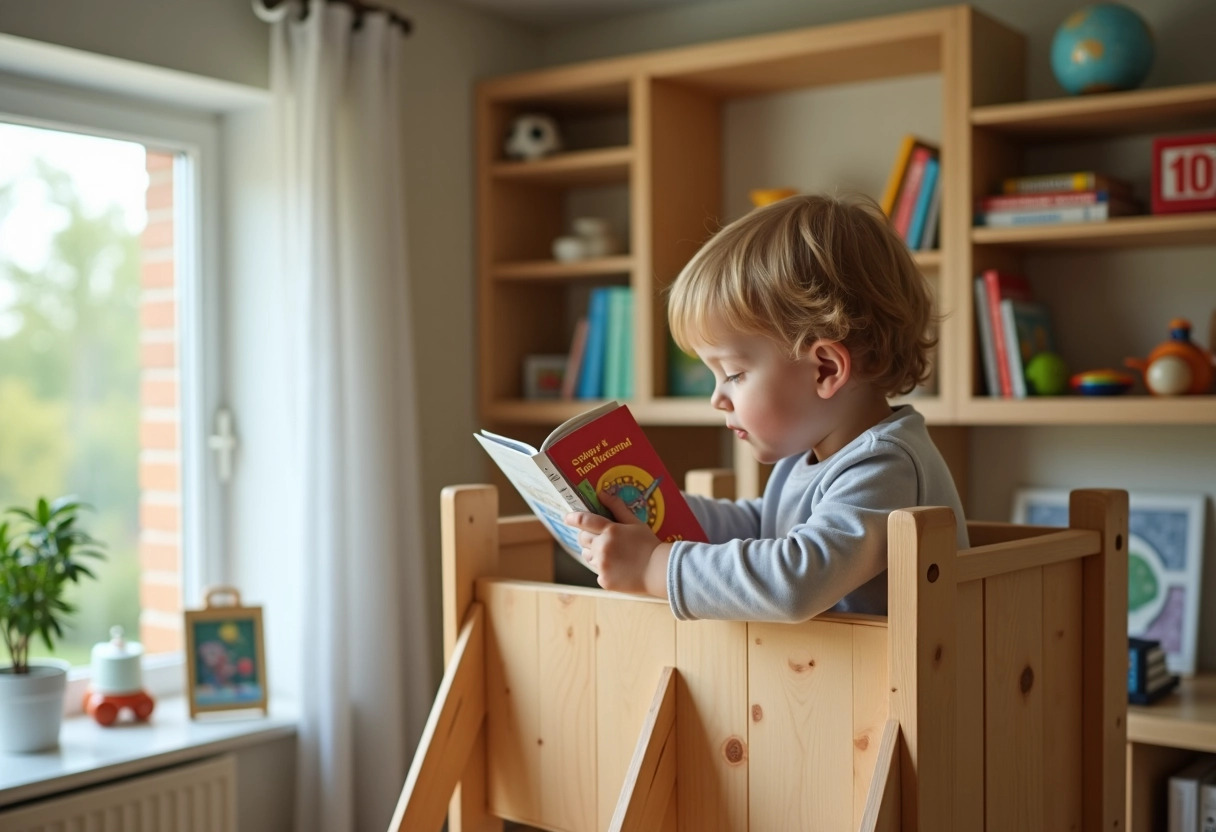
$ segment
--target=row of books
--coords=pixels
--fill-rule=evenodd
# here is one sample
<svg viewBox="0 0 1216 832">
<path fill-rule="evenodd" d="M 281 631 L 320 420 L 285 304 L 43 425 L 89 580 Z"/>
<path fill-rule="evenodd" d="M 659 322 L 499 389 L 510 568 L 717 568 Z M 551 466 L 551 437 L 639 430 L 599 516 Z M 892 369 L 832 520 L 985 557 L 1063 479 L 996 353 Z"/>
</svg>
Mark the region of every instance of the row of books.
<svg viewBox="0 0 1216 832">
<path fill-rule="evenodd" d="M 1134 637 L 1129 637 L 1128 695 L 1130 703 L 1142 705 L 1150 704 L 1166 695 L 1179 685 L 1179 676 L 1169 673 L 1166 654 L 1159 641 Z"/>
<path fill-rule="evenodd" d="M 1055 351 L 1049 311 L 1044 305 L 1034 300 L 1029 282 L 1023 275 L 988 269 L 974 279 L 975 312 L 986 391 L 990 397 L 1025 398 L 1032 393 L 1026 375 L 1026 366 L 1037 353 Z"/>
<path fill-rule="evenodd" d="M 1138 210 L 1129 185 L 1122 180 L 1094 171 L 1083 171 L 1007 178 L 1003 183 L 1002 193 L 977 198 L 974 211 L 974 224 L 978 226 L 1004 227 L 1073 222 L 1101 221 L 1112 217 L 1136 214 Z"/>
<path fill-rule="evenodd" d="M 1171 776 L 1168 783 L 1168 832 L 1216 832 L 1216 755 L 1205 754 Z"/>
<path fill-rule="evenodd" d="M 882 210 L 889 217 L 894 228 L 912 250 L 928 250 L 937 246 L 941 196 L 940 156 L 937 146 L 911 135 L 904 135 L 884 191 L 881 203 Z"/>
<path fill-rule="evenodd" d="M 621 286 L 605 286 L 591 289 L 587 315 L 580 318 L 576 325 L 567 358 L 561 393 L 563 399 L 628 399 L 632 397 L 634 384 L 633 355 L 633 288 Z"/>
</svg>

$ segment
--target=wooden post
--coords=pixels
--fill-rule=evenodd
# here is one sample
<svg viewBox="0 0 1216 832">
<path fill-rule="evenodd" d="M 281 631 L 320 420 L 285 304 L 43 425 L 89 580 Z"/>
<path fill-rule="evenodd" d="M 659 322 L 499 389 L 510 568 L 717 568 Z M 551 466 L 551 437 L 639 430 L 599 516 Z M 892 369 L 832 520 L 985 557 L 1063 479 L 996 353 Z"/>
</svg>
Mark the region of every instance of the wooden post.
<svg viewBox="0 0 1216 832">
<path fill-rule="evenodd" d="M 736 476 L 733 469 L 694 469 L 688 471 L 685 477 L 685 492 L 701 496 L 718 499 L 734 499 L 736 491 Z"/>
<path fill-rule="evenodd" d="M 474 598 L 476 579 L 496 573 L 498 552 L 498 497 L 496 488 L 489 485 L 448 486 L 441 493 L 442 564 L 444 652 L 445 662 L 450 661 L 456 646 L 458 634 Z M 449 804 L 448 832 L 502 832 L 502 822 L 487 813 L 486 732 L 484 723 L 471 747 L 467 763 Z M 478 682 L 485 688 L 484 670 Z"/>
<path fill-rule="evenodd" d="M 1126 828 L 1126 765 L 1128 566 L 1128 494 L 1121 490 L 1080 490 L 1070 493 L 1070 528 L 1096 530 L 1103 536 L 1101 553 L 1083 559 L 1083 702 L 1083 808 L 1084 832 L 1124 832 Z"/>
<path fill-rule="evenodd" d="M 956 554 L 956 520 L 950 508 L 924 507 L 892 512 L 888 522 L 889 537 L 888 548 L 891 716 L 898 721 L 902 738 L 900 760 L 902 828 L 906 832 L 952 832 L 954 817 L 955 710 L 957 647 L 955 558 Z"/>
</svg>

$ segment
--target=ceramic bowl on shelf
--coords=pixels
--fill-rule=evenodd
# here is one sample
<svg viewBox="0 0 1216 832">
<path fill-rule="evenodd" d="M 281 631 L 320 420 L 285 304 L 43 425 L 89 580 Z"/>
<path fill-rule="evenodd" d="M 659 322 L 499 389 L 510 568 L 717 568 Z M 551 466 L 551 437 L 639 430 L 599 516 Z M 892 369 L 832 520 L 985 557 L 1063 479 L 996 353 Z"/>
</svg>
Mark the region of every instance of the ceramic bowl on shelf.
<svg viewBox="0 0 1216 832">
<path fill-rule="evenodd" d="M 552 245 L 553 258 L 560 262 L 574 262 L 588 257 L 588 246 L 583 237 L 572 235 L 564 235 L 554 239 Z"/>
</svg>

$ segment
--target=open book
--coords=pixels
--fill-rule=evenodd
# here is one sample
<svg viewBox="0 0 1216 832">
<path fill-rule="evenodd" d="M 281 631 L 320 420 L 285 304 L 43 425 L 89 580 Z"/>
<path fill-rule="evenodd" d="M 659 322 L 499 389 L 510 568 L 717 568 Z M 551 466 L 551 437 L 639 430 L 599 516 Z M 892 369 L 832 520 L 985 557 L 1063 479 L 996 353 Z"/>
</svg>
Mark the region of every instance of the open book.
<svg viewBox="0 0 1216 832">
<path fill-rule="evenodd" d="M 611 513 L 600 502 L 597 495 L 604 491 L 619 496 L 661 541 L 689 540 L 705 542 L 707 538 L 680 491 L 628 408 L 613 400 L 565 421 L 544 440 L 539 450 L 525 443 L 483 430 L 474 435 L 564 549 L 582 563 L 576 530 L 563 524 L 563 516 L 569 511 L 590 511 L 611 518 Z"/>
</svg>

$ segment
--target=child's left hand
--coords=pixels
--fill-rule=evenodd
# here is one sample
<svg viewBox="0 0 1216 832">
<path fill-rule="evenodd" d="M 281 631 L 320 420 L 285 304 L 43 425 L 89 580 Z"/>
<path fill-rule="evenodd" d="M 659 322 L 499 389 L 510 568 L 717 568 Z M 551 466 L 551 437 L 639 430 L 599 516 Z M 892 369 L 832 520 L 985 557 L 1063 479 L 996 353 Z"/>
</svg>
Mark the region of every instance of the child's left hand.
<svg viewBox="0 0 1216 832">
<path fill-rule="evenodd" d="M 613 513 L 616 522 L 591 512 L 578 512 L 567 514 L 564 519 L 565 524 L 580 530 L 579 539 L 583 558 L 598 575 L 598 585 L 607 590 L 639 594 L 651 594 L 666 598 L 666 561 L 669 547 L 661 543 L 647 525 L 634 515 L 621 499 L 615 495 L 602 492 L 598 495 L 601 503 Z"/>
</svg>

